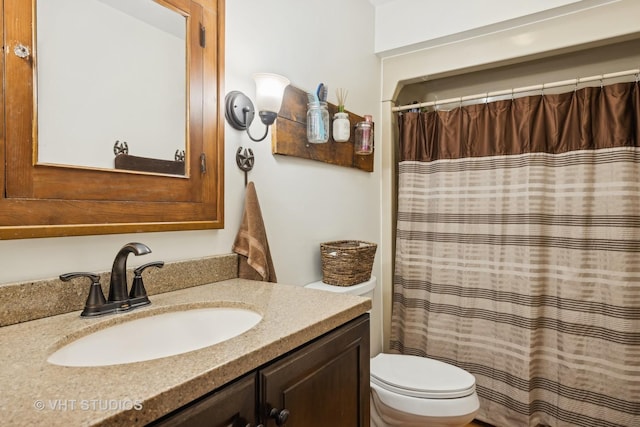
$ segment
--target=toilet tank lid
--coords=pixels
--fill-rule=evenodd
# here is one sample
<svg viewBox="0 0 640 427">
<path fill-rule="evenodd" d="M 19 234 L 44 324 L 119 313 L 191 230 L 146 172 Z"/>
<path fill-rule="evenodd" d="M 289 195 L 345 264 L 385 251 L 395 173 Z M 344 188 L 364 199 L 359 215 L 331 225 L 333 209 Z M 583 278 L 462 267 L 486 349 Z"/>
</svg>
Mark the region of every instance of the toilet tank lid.
<svg viewBox="0 0 640 427">
<path fill-rule="evenodd" d="M 306 288 L 321 290 L 340 293 L 346 293 L 356 295 L 363 295 L 371 291 L 376 287 L 377 281 L 375 276 L 371 276 L 369 280 L 361 283 L 350 286 L 340 286 L 327 284 L 321 281 L 315 282 L 305 285 L 305 289 Z"/>
<path fill-rule="evenodd" d="M 388 386 L 401 394 L 435 398 L 445 396 L 451 398 L 467 396 L 475 390 L 475 377 L 470 373 L 456 366 L 433 359 L 417 356 L 382 353 L 371 359 L 370 368 L 372 380 L 381 386 Z"/>
</svg>

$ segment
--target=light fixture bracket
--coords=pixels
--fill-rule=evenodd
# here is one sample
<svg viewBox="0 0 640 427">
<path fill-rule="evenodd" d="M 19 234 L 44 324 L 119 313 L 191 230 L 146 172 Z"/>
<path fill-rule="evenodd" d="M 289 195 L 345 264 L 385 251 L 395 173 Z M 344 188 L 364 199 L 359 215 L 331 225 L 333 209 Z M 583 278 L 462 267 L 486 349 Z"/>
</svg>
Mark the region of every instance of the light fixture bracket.
<svg viewBox="0 0 640 427">
<path fill-rule="evenodd" d="M 225 98 L 225 116 L 228 123 L 234 128 L 238 130 L 248 130 L 255 116 L 255 108 L 250 98 L 240 91 L 230 91 Z"/>
</svg>

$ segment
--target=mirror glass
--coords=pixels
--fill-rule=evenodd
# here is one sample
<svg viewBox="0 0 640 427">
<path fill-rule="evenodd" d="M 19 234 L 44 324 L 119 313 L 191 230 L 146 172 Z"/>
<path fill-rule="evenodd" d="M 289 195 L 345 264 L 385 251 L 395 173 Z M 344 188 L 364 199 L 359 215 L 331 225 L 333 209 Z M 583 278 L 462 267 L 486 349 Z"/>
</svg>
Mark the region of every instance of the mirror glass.
<svg viewBox="0 0 640 427">
<path fill-rule="evenodd" d="M 188 91 L 187 70 L 186 17 L 152 0 L 37 0 L 36 56 L 37 60 L 37 128 L 37 163 L 104 169 L 114 169 L 114 146 L 127 147 L 129 155 L 172 161 L 188 147 L 187 109 Z"/>
</svg>

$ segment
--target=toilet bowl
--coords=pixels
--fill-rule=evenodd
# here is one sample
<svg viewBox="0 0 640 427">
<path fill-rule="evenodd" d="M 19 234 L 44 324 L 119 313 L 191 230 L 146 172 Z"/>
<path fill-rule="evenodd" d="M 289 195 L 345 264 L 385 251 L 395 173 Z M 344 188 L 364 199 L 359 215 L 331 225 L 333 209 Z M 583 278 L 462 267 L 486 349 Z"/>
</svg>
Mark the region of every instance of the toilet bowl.
<svg viewBox="0 0 640 427">
<path fill-rule="evenodd" d="M 371 427 L 462 427 L 472 421 L 479 408 L 479 402 L 475 387 L 475 379 L 472 374 L 456 366 L 432 359 L 417 356 L 381 353 L 371 359 L 370 370 Z M 373 275 L 369 281 L 348 287 L 328 285 L 322 282 L 316 282 L 306 285 L 307 288 L 351 294 L 372 298 L 377 282 Z"/>
<path fill-rule="evenodd" d="M 479 402 L 475 389 L 475 378 L 465 370 L 437 360 L 416 356 L 382 353 L 371 359 L 371 425 L 376 427 L 399 426 L 461 427 L 472 421 L 479 408 Z"/>
</svg>

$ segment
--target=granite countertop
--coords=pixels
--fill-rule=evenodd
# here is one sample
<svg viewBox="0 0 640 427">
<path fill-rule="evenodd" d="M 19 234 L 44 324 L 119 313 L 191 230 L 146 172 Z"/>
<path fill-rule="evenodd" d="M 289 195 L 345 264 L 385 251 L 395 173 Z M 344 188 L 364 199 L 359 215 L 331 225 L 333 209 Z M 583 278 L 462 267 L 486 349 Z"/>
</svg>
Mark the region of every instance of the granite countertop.
<svg viewBox="0 0 640 427">
<path fill-rule="evenodd" d="M 364 313 L 371 308 L 371 300 L 355 296 L 311 290 L 303 287 L 235 279 L 150 296 L 152 304 L 129 312 L 92 319 L 79 318 L 79 312 L 67 313 L 0 328 L 0 417 L 4 426 L 44 425 L 102 425 L 143 425 L 243 375 Z M 159 312 L 217 305 L 243 307 L 255 310 L 264 316 L 262 321 L 244 334 L 212 346 L 179 355 L 148 361 L 113 366 L 91 367 L 66 367 L 49 364 L 46 360 L 50 354 L 73 339 L 109 325 Z"/>
</svg>

